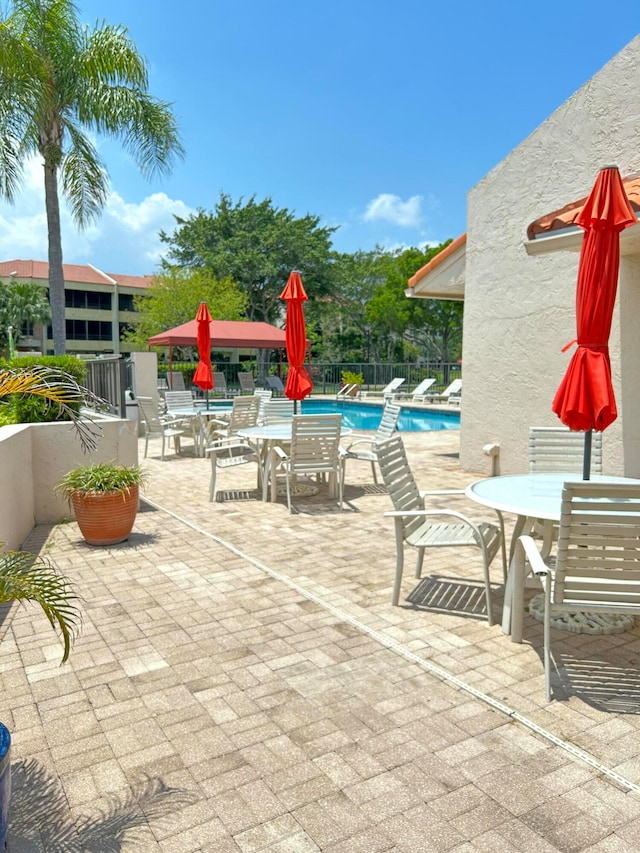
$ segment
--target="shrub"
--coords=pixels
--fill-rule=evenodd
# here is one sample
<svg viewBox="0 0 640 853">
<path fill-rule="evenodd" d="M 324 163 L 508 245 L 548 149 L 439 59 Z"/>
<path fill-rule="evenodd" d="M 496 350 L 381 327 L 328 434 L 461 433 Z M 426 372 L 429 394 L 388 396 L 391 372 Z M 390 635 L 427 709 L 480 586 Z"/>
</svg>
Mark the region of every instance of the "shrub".
<svg viewBox="0 0 640 853">
<path fill-rule="evenodd" d="M 57 406 L 44 398 L 20 394 L 10 396 L 3 409 L 0 423 L 4 424 L 27 423 L 34 423 L 65 420 L 70 420 L 71 416 L 67 413 L 61 412 Z M 30 356 L 20 357 L 11 361 L 9 366 L 13 369 L 29 368 L 36 365 L 40 365 L 62 371 L 71 376 L 80 385 L 84 384 L 86 376 L 86 366 L 82 360 L 74 356 L 64 355 L 62 356 Z M 76 413 L 80 411 L 80 403 L 70 403 L 69 407 Z"/>
<path fill-rule="evenodd" d="M 342 381 L 344 385 L 352 385 L 350 384 L 362 385 L 364 381 L 364 377 L 362 373 L 357 373 L 349 371 L 343 371 L 341 375 Z"/>
</svg>

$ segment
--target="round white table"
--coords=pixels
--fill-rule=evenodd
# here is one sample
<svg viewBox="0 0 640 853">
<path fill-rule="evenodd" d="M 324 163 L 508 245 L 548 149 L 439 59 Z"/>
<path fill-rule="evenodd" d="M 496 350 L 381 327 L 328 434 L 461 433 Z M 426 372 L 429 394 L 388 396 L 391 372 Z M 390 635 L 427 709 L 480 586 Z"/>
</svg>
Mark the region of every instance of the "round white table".
<svg viewBox="0 0 640 853">
<path fill-rule="evenodd" d="M 517 515 L 509 550 L 509 569 L 505 591 L 502 626 L 503 633 L 512 633 L 512 609 L 521 606 L 521 590 L 517 589 L 512 570 L 515 545 L 519 537 L 531 528 L 536 520 L 559 522 L 563 486 L 565 482 L 580 482 L 581 478 L 575 474 L 549 473 L 532 473 L 524 475 L 506 475 L 487 478 L 470 484 L 465 491 L 467 498 L 498 511 Z M 622 477 L 593 475 L 592 482 L 626 483 L 639 484 L 640 480 Z M 545 535 L 542 552 L 545 558 L 551 546 L 551 535 Z M 546 533 L 552 532 L 550 524 Z"/>
</svg>

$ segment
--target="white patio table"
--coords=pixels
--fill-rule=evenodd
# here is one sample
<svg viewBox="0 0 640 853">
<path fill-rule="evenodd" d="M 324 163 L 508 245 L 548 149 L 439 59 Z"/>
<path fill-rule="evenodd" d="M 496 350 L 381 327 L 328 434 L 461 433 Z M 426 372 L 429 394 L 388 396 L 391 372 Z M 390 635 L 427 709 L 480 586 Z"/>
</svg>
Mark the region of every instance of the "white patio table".
<svg viewBox="0 0 640 853">
<path fill-rule="evenodd" d="M 286 422 L 245 428 L 238 431 L 238 435 L 260 446 L 261 470 L 258 483 L 262 482 L 262 497 L 263 501 L 268 501 L 268 486 L 269 482 L 271 450 L 274 445 L 282 443 L 286 444 L 291 442 L 292 434 L 292 420 Z M 341 426 L 341 437 L 349 434 L 353 431 L 349 427 Z M 275 482 L 272 486 L 272 499 L 275 499 Z"/>
<path fill-rule="evenodd" d="M 559 522 L 561 505 L 562 489 L 565 482 L 574 482 L 580 479 L 576 474 L 548 473 L 532 473 L 524 475 L 506 475 L 487 478 L 470 484 L 465 491 L 468 498 L 492 509 L 517 515 L 509 550 L 509 568 L 504 598 L 502 633 L 510 634 L 513 642 L 522 642 L 522 616 L 524 605 L 524 578 L 515 578 L 513 554 L 518 537 L 538 519 Z M 640 483 L 640 481 L 630 478 L 598 475 L 591 478 L 593 482 L 614 483 Z M 556 627 L 563 627 L 560 622 Z"/>
</svg>

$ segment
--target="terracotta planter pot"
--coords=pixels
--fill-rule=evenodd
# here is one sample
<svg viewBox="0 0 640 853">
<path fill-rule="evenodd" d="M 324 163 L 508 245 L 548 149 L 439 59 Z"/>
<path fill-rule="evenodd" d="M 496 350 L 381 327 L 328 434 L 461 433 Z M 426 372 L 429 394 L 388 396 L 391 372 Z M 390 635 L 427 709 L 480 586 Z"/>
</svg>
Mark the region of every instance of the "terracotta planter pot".
<svg viewBox="0 0 640 853">
<path fill-rule="evenodd" d="M 137 512 L 139 499 L 139 486 L 133 485 L 128 492 L 86 493 L 77 493 L 71 498 L 76 518 L 82 534 L 88 544 L 95 545 L 107 545 L 119 543 L 127 539 L 132 530 Z"/>
</svg>

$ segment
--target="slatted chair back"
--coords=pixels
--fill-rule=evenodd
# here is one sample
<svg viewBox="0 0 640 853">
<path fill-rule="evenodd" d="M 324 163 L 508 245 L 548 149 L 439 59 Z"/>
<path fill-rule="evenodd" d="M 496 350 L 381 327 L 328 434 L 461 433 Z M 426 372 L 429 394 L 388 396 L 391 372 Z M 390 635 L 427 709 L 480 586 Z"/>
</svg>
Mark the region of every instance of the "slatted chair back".
<svg viewBox="0 0 640 853">
<path fill-rule="evenodd" d="M 565 473 L 582 475 L 583 467 L 585 433 L 572 431 L 562 425 L 552 427 L 529 427 L 529 468 L 531 473 Z M 602 474 L 602 432 L 593 432 L 592 437 L 591 464 L 591 472 L 595 474 Z"/>
<path fill-rule="evenodd" d="M 238 372 L 238 378 L 240 385 L 241 391 L 244 393 L 248 393 L 252 394 L 256 391 L 254 378 L 252 373 L 248 372 Z"/>
<path fill-rule="evenodd" d="M 254 391 L 254 395 L 258 398 L 260 402 L 259 408 L 258 423 L 263 424 L 265 416 L 265 410 L 267 401 L 271 399 L 273 392 L 269 389 L 257 389 Z"/>
<path fill-rule="evenodd" d="M 392 437 L 376 446 L 377 459 L 382 476 L 395 510 L 401 512 L 412 512 L 424 509 L 424 503 L 414 477 L 410 468 L 401 436 L 396 432 Z M 401 520 L 404 540 L 410 537 L 412 533 L 425 524 L 424 517 L 403 516 Z"/>
<path fill-rule="evenodd" d="M 293 417 L 290 459 L 290 474 L 303 474 L 335 472 L 339 472 L 341 464 L 339 448 L 342 415 L 297 415 Z"/>
<path fill-rule="evenodd" d="M 266 425 L 270 425 L 287 422 L 290 422 L 294 415 L 294 402 L 285 398 L 270 398 L 265 401 L 264 408 L 264 421 Z"/>
<path fill-rule="evenodd" d="M 285 387 L 280 377 L 276 376 L 268 376 L 266 379 L 267 386 L 271 389 L 273 393 L 284 393 Z"/>
<path fill-rule="evenodd" d="M 387 399 L 384 407 L 381 420 L 374 436 L 374 442 L 377 443 L 385 440 L 391 437 L 396 431 L 398 422 L 401 412 L 401 407 Z"/>
<path fill-rule="evenodd" d="M 561 515 L 551 602 L 552 606 L 575 611 L 633 612 L 640 613 L 640 485 L 582 481 L 564 484 Z"/>
<path fill-rule="evenodd" d="M 213 376 L 214 388 L 210 393 L 217 396 L 228 397 L 228 390 L 225 373 L 214 371 Z"/>
<path fill-rule="evenodd" d="M 237 434 L 238 430 L 255 426 L 257 422 L 260 403 L 259 398 L 252 396 L 238 397 L 234 398 L 229 423 L 229 429 L 228 433 L 230 436 Z"/>
<path fill-rule="evenodd" d="M 178 454 L 180 450 L 180 438 L 187 433 L 180 422 L 173 424 L 162 421 L 154 404 L 154 400 L 150 397 L 142 396 L 137 397 L 139 419 L 144 423 L 144 434 L 145 440 L 144 457 L 147 457 L 149 439 L 156 435 L 162 438 L 161 453 L 161 459 L 164 460 L 165 443 L 167 439 L 173 438 L 176 452 Z"/>
<path fill-rule="evenodd" d="M 183 372 L 179 371 L 168 371 L 167 376 L 168 388 L 173 391 L 186 391 Z"/>
<path fill-rule="evenodd" d="M 176 409 L 193 407 L 194 401 L 190 391 L 166 391 L 164 396 L 167 412 L 170 412 Z"/>
</svg>

